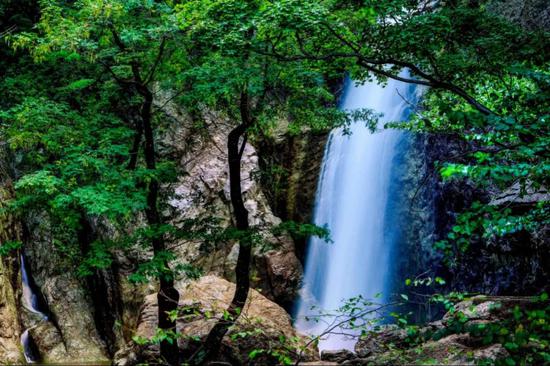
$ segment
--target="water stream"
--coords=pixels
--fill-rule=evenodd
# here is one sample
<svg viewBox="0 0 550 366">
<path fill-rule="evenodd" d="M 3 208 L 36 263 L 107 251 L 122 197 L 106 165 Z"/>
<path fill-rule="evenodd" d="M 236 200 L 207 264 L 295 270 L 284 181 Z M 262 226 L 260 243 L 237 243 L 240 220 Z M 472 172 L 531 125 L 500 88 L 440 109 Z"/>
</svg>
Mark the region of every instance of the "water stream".
<svg viewBox="0 0 550 366">
<path fill-rule="evenodd" d="M 34 291 L 26 265 L 25 259 L 22 254 L 20 258 L 21 262 L 21 270 L 23 299 L 23 306 L 30 312 L 37 315 L 40 320 L 34 326 L 27 329 L 21 334 L 21 342 L 25 359 L 27 363 L 34 363 L 38 361 L 32 349 L 29 331 L 40 324 L 41 322 L 48 319 L 47 315 L 40 310 L 38 296 Z"/>
<path fill-rule="evenodd" d="M 351 135 L 344 135 L 342 129 L 333 130 L 328 139 L 319 181 L 314 212 L 314 223 L 320 226 L 326 225 L 330 231 L 332 244 L 317 238 L 310 239 L 306 256 L 304 287 L 296 306 L 296 327 L 303 332 L 314 335 L 324 334 L 330 319 L 317 322 L 305 319 L 310 315 L 319 313 L 319 309 L 311 310 L 312 304 L 325 311 L 331 311 L 341 306 L 343 300 L 360 295 L 366 298 L 372 298 L 378 293 L 384 294 L 379 301 L 384 301 L 391 291 L 390 256 L 399 239 L 391 232 L 395 229 L 386 225 L 385 214 L 392 197 L 390 179 L 400 139 L 405 138 L 404 132 L 386 129 L 372 134 L 364 123 L 357 122 L 351 126 Z M 370 108 L 384 115 L 379 122 L 379 128 L 386 122 L 405 120 L 410 113 L 410 102 L 416 100 L 416 88 L 412 85 L 390 80 L 385 88 L 373 82 L 358 86 L 348 81 L 340 108 L 348 110 L 360 108 Z M 357 338 L 343 335 L 330 335 L 321 339 L 319 349 L 352 349 Z"/>
</svg>

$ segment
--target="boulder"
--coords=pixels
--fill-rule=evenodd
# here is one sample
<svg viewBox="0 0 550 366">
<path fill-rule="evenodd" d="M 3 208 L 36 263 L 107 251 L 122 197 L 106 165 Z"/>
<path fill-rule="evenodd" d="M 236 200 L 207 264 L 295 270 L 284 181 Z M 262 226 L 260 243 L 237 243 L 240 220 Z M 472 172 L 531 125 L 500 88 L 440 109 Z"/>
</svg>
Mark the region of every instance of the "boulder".
<svg viewBox="0 0 550 366">
<path fill-rule="evenodd" d="M 273 296 L 280 303 L 285 303 L 290 304 L 295 300 L 301 284 L 303 272 L 302 267 L 294 251 L 292 243 L 288 243 L 277 250 L 271 250 L 265 254 L 267 275 Z"/>
<path fill-rule="evenodd" d="M 360 358 L 383 353 L 394 347 L 399 347 L 404 344 L 405 339 L 407 338 L 407 334 L 405 330 L 394 325 L 381 326 L 379 330 L 368 333 L 365 337 L 363 337 L 355 344 L 355 351 Z"/>
<path fill-rule="evenodd" d="M 334 362 L 341 363 L 345 361 L 357 358 L 357 355 L 351 351 L 350 351 L 346 349 L 343 349 L 339 350 L 323 350 L 321 353 L 321 360 L 324 361 L 330 361 Z"/>
<path fill-rule="evenodd" d="M 418 331 L 426 336 L 428 340 L 416 345 L 410 345 L 406 342 L 407 334 L 405 330 L 393 325 L 385 326 L 378 330 L 371 332 L 358 341 L 355 348 L 358 358 L 344 361 L 343 365 L 355 365 L 384 364 L 401 365 L 413 363 L 456 365 L 475 365 L 481 361 L 490 362 L 510 356 L 508 352 L 500 343 L 484 345 L 479 338 L 468 333 L 448 334 L 441 339 L 429 340 L 428 336 L 440 331 L 445 335 L 445 329 L 458 312 L 466 317 L 465 323 L 470 324 L 489 323 L 498 322 L 511 316 L 511 311 L 515 306 L 526 307 L 533 306 L 532 298 L 528 297 L 500 296 L 476 296 L 455 305 L 455 310 L 446 314 L 442 320 L 427 324 Z"/>
<path fill-rule="evenodd" d="M 479 295 L 461 302 L 455 305 L 455 312 L 461 312 L 466 316 L 469 322 L 490 321 L 497 321 L 503 317 L 512 308 L 517 305 L 521 307 L 526 306 L 532 302 L 532 297 L 506 296 L 489 296 Z M 453 317 L 454 313 L 450 312 L 443 317 L 442 322 L 445 326 Z"/>
<path fill-rule="evenodd" d="M 319 361 L 317 348 L 308 344 L 308 338 L 297 333 L 293 327 L 289 316 L 284 309 L 252 288 L 249 293 L 249 298 L 236 324 L 223 339 L 223 347 L 221 351 L 221 358 L 237 364 L 250 364 L 250 352 L 255 349 L 264 350 L 279 350 L 286 353 L 293 359 L 299 358 L 304 361 Z M 235 288 L 234 284 L 222 278 L 212 275 L 208 275 L 190 283 L 180 282 L 176 286 L 180 294 L 179 306 L 183 309 L 188 309 L 189 316 L 182 316 L 178 321 L 178 331 L 185 336 L 180 341 L 180 349 L 185 350 L 196 348 L 196 340 L 204 338 L 216 322 L 216 318 L 221 317 L 231 301 Z M 146 296 L 145 304 L 142 310 L 136 336 L 150 338 L 155 334 L 157 326 L 157 303 L 156 294 Z M 154 345 L 141 350 L 144 358 L 153 358 L 158 351 Z M 263 359 L 253 358 L 257 362 L 277 363 L 272 358 L 267 357 Z"/>
</svg>

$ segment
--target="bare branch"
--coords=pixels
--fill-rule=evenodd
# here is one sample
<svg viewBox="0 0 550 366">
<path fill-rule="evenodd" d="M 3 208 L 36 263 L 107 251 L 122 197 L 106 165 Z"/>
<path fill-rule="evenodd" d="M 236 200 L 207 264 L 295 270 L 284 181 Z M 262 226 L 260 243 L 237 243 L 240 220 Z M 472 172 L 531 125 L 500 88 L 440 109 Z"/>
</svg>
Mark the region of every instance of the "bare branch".
<svg viewBox="0 0 550 366">
<path fill-rule="evenodd" d="M 144 84 L 148 84 L 151 80 L 153 77 L 155 72 L 159 65 L 164 53 L 166 41 L 166 37 L 164 35 L 159 46 L 159 50 L 157 54 L 157 56 L 154 63 L 145 79 Z"/>
<path fill-rule="evenodd" d="M 0 39 L 6 36 L 16 30 L 18 28 L 14 25 L 12 25 L 5 30 L 1 32 L 0 33 Z"/>
</svg>

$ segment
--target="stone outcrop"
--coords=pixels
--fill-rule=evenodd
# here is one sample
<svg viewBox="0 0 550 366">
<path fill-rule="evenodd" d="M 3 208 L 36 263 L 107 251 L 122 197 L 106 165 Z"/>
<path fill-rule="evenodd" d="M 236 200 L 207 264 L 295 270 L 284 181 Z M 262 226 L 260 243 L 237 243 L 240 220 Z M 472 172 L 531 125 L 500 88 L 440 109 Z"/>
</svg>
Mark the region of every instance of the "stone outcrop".
<svg viewBox="0 0 550 366">
<path fill-rule="evenodd" d="M 31 334 L 38 348 L 41 359 L 45 362 L 70 362 L 75 359 L 84 362 L 108 362 L 110 358 L 105 340 L 101 338 L 94 315 L 95 310 L 92 297 L 99 294 L 92 294 L 86 280 L 78 277 L 74 271 L 65 266 L 65 262 L 58 252 L 50 248 L 56 247 L 51 240 L 49 222 L 46 217 L 37 216 L 26 220 L 29 231 L 29 236 L 26 241 L 25 250 L 29 271 L 36 286 L 36 290 L 47 305 L 51 318 L 32 330 Z M 38 325 L 36 319 L 24 325 L 28 328 Z"/>
<path fill-rule="evenodd" d="M 527 297 L 477 296 L 456 304 L 454 311 L 448 313 L 439 321 L 430 323 L 419 329 L 419 334 L 426 338 L 425 342 L 410 344 L 406 330 L 393 325 L 381 327 L 378 331 L 374 331 L 358 341 L 355 347 L 356 357 L 339 363 L 346 365 L 366 365 L 389 364 L 395 365 L 418 364 L 474 365 L 481 361 L 490 362 L 508 357 L 510 353 L 499 343 L 486 344 L 481 338 L 466 331 L 459 333 L 453 331 L 452 324 L 456 314 L 460 313 L 463 318 L 464 329 L 468 329 L 468 325 L 479 324 L 500 323 L 512 317 L 512 310 L 516 307 L 526 309 L 534 304 L 533 299 Z"/>
<path fill-rule="evenodd" d="M 550 30 L 550 6 L 546 0 L 503 0 L 499 1 L 491 1 L 489 4 L 488 9 L 494 13 L 501 15 L 511 20 L 526 29 L 531 30 Z"/>
<path fill-rule="evenodd" d="M 18 315 L 17 288 L 15 284 L 18 278 L 18 265 L 17 260 L 13 257 L 0 258 L 0 360 L 7 362 L 14 363 L 21 361 L 21 356 L 19 345 L 19 340 L 21 332 L 20 327 L 20 320 Z M 0 232 L 0 243 L 6 238 Z M 0 214 L 0 227 L 5 223 Z"/>
<path fill-rule="evenodd" d="M 169 135 L 163 139 L 165 154 L 178 155 L 180 174 L 176 182 L 164 188 L 170 197 L 165 211 L 166 219 L 176 227 L 181 227 L 191 220 L 218 218 L 218 227 L 222 229 L 232 224 L 232 209 L 230 204 L 226 141 L 231 128 L 231 123 L 218 115 L 206 113 L 204 117 L 205 128 L 202 134 L 193 134 L 193 131 L 185 128 L 185 114 L 170 103 L 163 103 L 160 98 L 158 102 L 167 107 L 166 111 L 174 120 L 179 118 L 179 124 L 173 126 Z M 249 213 L 250 225 L 260 230 L 263 242 L 255 248 L 252 271 L 252 286 L 269 298 L 283 305 L 288 305 L 292 302 L 301 283 L 302 267 L 295 254 L 294 243 L 288 235 L 273 236 L 269 229 L 281 223 L 281 219 L 274 214 L 257 177 L 260 171 L 258 154 L 253 146 L 249 142 L 243 151 L 241 167 L 242 189 L 246 207 Z M 238 253 L 238 245 L 232 242 L 218 243 L 205 243 L 199 240 L 184 240 L 173 243 L 181 263 L 190 263 L 200 267 L 206 273 L 213 273 L 233 281 L 233 273 Z"/>
<path fill-rule="evenodd" d="M 346 349 L 331 351 L 324 350 L 322 351 L 320 356 L 322 361 L 326 361 L 339 363 L 343 363 L 344 361 L 353 360 L 357 358 L 358 356 L 353 352 Z"/>
<path fill-rule="evenodd" d="M 345 365 L 365 365 L 390 364 L 394 365 L 423 364 L 460 365 L 473 365 L 482 360 L 488 360 L 492 361 L 505 357 L 509 354 L 500 343 L 482 347 L 471 347 L 471 337 L 466 334 L 453 334 L 435 341 L 428 341 L 414 348 L 408 349 L 395 349 L 380 353 L 372 352 L 372 354 L 364 358 L 357 358 L 341 363 Z"/>
<path fill-rule="evenodd" d="M 250 363 L 250 352 L 255 349 L 264 350 L 284 350 L 292 357 L 296 359 L 300 352 L 300 348 L 304 348 L 301 357 L 304 361 L 313 361 L 318 359 L 317 352 L 313 346 L 307 346 L 308 338 L 298 335 L 292 326 L 290 318 L 285 310 L 255 290 L 250 290 L 249 298 L 235 326 L 229 332 L 223 340 L 222 356 L 229 362 L 245 365 Z M 180 293 L 180 299 L 181 315 L 178 321 L 178 331 L 185 336 L 180 340 L 182 349 L 193 349 L 195 339 L 203 339 L 219 318 L 223 316 L 224 311 L 231 301 L 236 286 L 232 283 L 217 276 L 209 275 L 192 282 L 180 281 L 176 287 Z M 156 295 L 148 295 L 142 310 L 137 335 L 146 338 L 152 337 L 156 332 L 157 308 L 157 302 Z M 153 358 L 156 353 L 156 345 L 138 350 Z M 119 357 L 119 364 L 124 366 L 124 361 L 132 357 L 127 354 Z M 261 358 L 254 358 L 255 362 L 261 362 Z M 267 357 L 267 353 L 260 356 Z"/>
<path fill-rule="evenodd" d="M 8 256 L 4 256 L 0 257 L 0 363 L 19 363 L 22 359 L 19 340 L 21 332 L 20 321 L 17 310 L 19 306 L 18 300 L 19 290 L 17 286 L 19 279 L 19 264 L 16 255 L 13 253 Z M 11 198 L 13 194 L 10 170 L 8 163 L 8 157 L 5 150 L 0 143 L 0 210 L 4 207 L 4 202 Z M 0 211 L 0 244 L 4 244 L 9 241 L 18 240 L 20 237 L 20 226 L 11 215 L 4 214 Z"/>
</svg>

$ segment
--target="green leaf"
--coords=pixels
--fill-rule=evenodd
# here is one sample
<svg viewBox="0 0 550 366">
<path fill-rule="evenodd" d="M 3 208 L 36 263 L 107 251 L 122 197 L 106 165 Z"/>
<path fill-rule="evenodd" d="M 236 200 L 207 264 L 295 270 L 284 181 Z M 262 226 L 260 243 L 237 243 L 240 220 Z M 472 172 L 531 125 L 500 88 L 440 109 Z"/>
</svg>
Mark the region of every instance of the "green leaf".
<svg viewBox="0 0 550 366">
<path fill-rule="evenodd" d="M 81 79 L 73 82 L 65 87 L 65 89 L 71 91 L 75 91 L 80 90 L 86 88 L 94 83 L 96 81 L 93 79 Z"/>
<path fill-rule="evenodd" d="M 22 247 L 22 243 L 18 241 L 8 241 L 1 244 L 0 245 L 0 256 L 4 256 L 8 255 L 14 251 L 18 250 Z"/>
<path fill-rule="evenodd" d="M 258 356 L 264 353 L 266 351 L 259 349 L 253 349 L 249 354 L 249 359 L 253 360 L 254 359 Z"/>
</svg>

